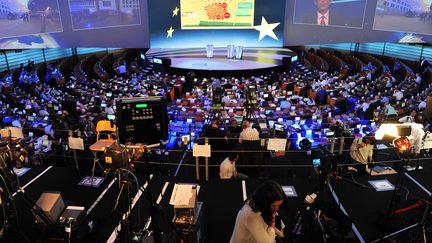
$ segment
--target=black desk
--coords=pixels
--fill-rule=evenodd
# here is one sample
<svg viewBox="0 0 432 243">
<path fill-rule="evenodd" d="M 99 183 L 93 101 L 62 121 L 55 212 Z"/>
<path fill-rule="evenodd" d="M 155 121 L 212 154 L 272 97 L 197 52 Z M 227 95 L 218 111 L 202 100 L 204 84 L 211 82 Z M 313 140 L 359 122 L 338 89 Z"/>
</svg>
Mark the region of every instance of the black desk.
<svg viewBox="0 0 432 243">
<path fill-rule="evenodd" d="M 380 221 L 386 214 L 392 198 L 393 191 L 388 191 L 378 192 L 374 189 L 368 188 L 362 188 L 346 181 L 338 180 L 329 185 L 333 191 L 333 195 L 338 203 L 339 198 L 342 205 L 340 205 L 351 219 L 353 223 L 353 228 L 360 242 L 371 242 L 379 239 L 383 236 L 378 227 Z M 409 190 L 408 199 L 411 199 L 421 197 L 425 198 L 427 195 L 418 185 L 404 176 L 400 178 L 403 183 L 403 187 Z M 387 179 L 394 185 L 395 185 L 397 174 L 392 175 L 374 176 L 362 176 L 356 177 L 357 182 L 370 187 L 369 180 L 376 180 Z M 402 193 L 401 202 L 405 200 L 406 190 L 402 189 L 401 192 Z M 387 235 L 394 232 L 390 232 L 383 235 Z M 406 225 L 407 227 L 411 225 Z"/>
<path fill-rule="evenodd" d="M 418 160 L 414 159 L 410 161 L 412 165 L 416 165 L 417 164 L 423 167 L 423 170 L 419 170 L 415 171 L 407 172 L 407 177 L 412 181 L 417 184 L 429 195 L 431 195 L 432 189 L 432 176 L 431 178 L 432 170 L 432 159 L 420 159 Z"/>
</svg>

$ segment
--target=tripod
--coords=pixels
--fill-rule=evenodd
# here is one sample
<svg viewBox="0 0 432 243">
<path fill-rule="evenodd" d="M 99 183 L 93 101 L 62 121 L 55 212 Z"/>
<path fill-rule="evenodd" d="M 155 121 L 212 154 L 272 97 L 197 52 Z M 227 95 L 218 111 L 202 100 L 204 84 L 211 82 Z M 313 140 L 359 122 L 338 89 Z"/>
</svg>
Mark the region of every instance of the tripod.
<svg viewBox="0 0 432 243">
<path fill-rule="evenodd" d="M 246 105 L 246 113 L 244 117 L 245 120 L 250 121 L 255 120 L 256 122 L 257 118 L 256 113 L 254 113 L 258 110 L 257 109 L 255 105 L 248 105 L 250 104 Z"/>
<path fill-rule="evenodd" d="M 160 205 L 153 203 L 152 195 L 152 186 L 150 172 L 149 158 L 148 158 L 150 154 L 148 149 L 146 147 L 144 156 L 145 172 L 146 181 L 148 182 L 147 187 L 148 191 L 147 195 L 147 200 L 150 206 L 149 208 L 150 214 L 149 214 L 152 219 L 151 227 L 153 238 L 153 242 L 162 242 L 162 232 L 157 222 L 157 219 L 164 219 L 182 240 L 184 238 L 179 230 L 169 218 L 164 214 L 162 209 Z M 143 242 L 147 242 L 144 238 Z"/>
<path fill-rule="evenodd" d="M 219 118 L 223 117 L 222 112 L 223 108 L 219 105 L 216 105 L 212 107 L 210 115 L 206 123 L 209 124 L 210 124 L 212 120 L 217 119 L 221 119 Z"/>
<path fill-rule="evenodd" d="M 127 194 L 129 195 L 127 196 L 128 200 L 127 204 L 130 208 L 130 180 L 128 176 L 129 171 L 126 169 L 121 168 L 116 170 L 115 173 L 118 178 L 119 183 L 119 187 L 120 189 L 116 198 L 116 201 L 114 206 L 112 210 L 113 212 L 118 208 L 121 196 L 123 195 L 123 192 L 126 186 Z"/>
</svg>

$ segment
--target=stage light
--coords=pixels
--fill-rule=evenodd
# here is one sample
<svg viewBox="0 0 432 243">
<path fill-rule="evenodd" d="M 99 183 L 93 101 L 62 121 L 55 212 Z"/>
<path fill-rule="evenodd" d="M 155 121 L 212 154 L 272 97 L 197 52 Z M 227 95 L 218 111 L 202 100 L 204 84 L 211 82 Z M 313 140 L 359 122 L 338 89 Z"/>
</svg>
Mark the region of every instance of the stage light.
<svg viewBox="0 0 432 243">
<path fill-rule="evenodd" d="M 382 124 L 375 134 L 375 138 L 378 140 L 382 140 L 384 136 L 388 136 L 396 138 L 400 135 L 398 135 L 397 125 L 399 124 Z"/>
<path fill-rule="evenodd" d="M 394 146 L 398 151 L 401 155 L 409 155 L 411 151 L 411 144 L 408 138 L 408 137 L 405 136 L 403 137 L 398 138 L 393 141 Z"/>
<path fill-rule="evenodd" d="M 104 155 L 106 167 L 112 170 L 123 169 L 128 167 L 128 162 L 129 162 L 127 150 L 115 143 L 114 144 L 107 148 Z"/>
</svg>

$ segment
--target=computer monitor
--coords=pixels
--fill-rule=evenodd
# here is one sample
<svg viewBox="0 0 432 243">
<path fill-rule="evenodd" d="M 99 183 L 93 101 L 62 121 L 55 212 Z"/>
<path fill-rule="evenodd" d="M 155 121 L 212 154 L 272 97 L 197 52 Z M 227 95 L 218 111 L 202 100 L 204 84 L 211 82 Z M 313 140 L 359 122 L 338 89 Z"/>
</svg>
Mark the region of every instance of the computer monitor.
<svg viewBox="0 0 432 243">
<path fill-rule="evenodd" d="M 114 115 L 107 115 L 107 119 L 111 121 L 114 121 L 116 118 L 116 116 Z"/>
<path fill-rule="evenodd" d="M 243 120 L 243 117 L 241 116 L 235 116 L 234 119 L 238 122 L 236 123 L 241 124 Z"/>
<path fill-rule="evenodd" d="M 284 125 L 279 124 L 275 123 L 274 125 L 274 129 L 277 131 L 284 132 L 285 130 L 285 129 Z"/>
<path fill-rule="evenodd" d="M 267 121 L 269 122 L 269 126 L 271 129 L 274 128 L 275 122 L 272 120 Z"/>
</svg>

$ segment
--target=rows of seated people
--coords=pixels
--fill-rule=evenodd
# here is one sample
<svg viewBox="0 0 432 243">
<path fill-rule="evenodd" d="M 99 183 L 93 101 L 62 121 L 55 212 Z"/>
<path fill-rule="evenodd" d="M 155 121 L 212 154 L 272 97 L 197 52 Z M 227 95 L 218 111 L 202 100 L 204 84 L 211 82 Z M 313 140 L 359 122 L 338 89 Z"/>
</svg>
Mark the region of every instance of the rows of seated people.
<svg viewBox="0 0 432 243">
<path fill-rule="evenodd" d="M 143 71 L 123 77 L 113 77 L 107 81 L 78 79 L 73 77 L 64 85 L 58 86 L 41 82 L 29 82 L 11 83 L 4 80 L 0 81 L 0 91 L 1 127 L 11 126 L 23 128 L 25 135 L 32 131 L 33 136 L 39 137 L 44 135 L 53 140 L 66 139 L 70 130 L 84 130 L 89 137 L 93 134 L 97 121 L 115 115 L 115 100 L 126 97 L 165 96 L 169 102 L 169 111 L 172 127 L 200 123 L 205 124 L 217 111 L 219 118 L 231 121 L 246 115 L 259 119 L 263 119 L 270 129 L 278 129 L 289 138 L 294 133 L 325 129 L 334 130 L 341 127 L 355 128 L 367 121 L 374 121 L 377 126 L 381 122 L 404 114 L 413 109 L 423 111 L 426 107 L 426 97 L 432 88 L 429 83 L 420 90 L 421 76 L 409 76 L 403 80 L 396 79 L 390 70 L 378 77 L 360 73 L 341 79 L 337 72 L 331 73 L 312 71 L 300 64 L 294 70 L 278 73 L 272 72 L 265 76 L 236 78 L 228 77 L 196 78 L 192 75 L 180 76 L 156 73 L 147 74 Z M 256 103 L 251 107 L 248 101 L 251 85 L 256 91 Z M 214 103 L 214 89 L 222 88 L 223 93 L 219 104 Z M 329 135 L 325 132 L 318 137 Z"/>
</svg>

